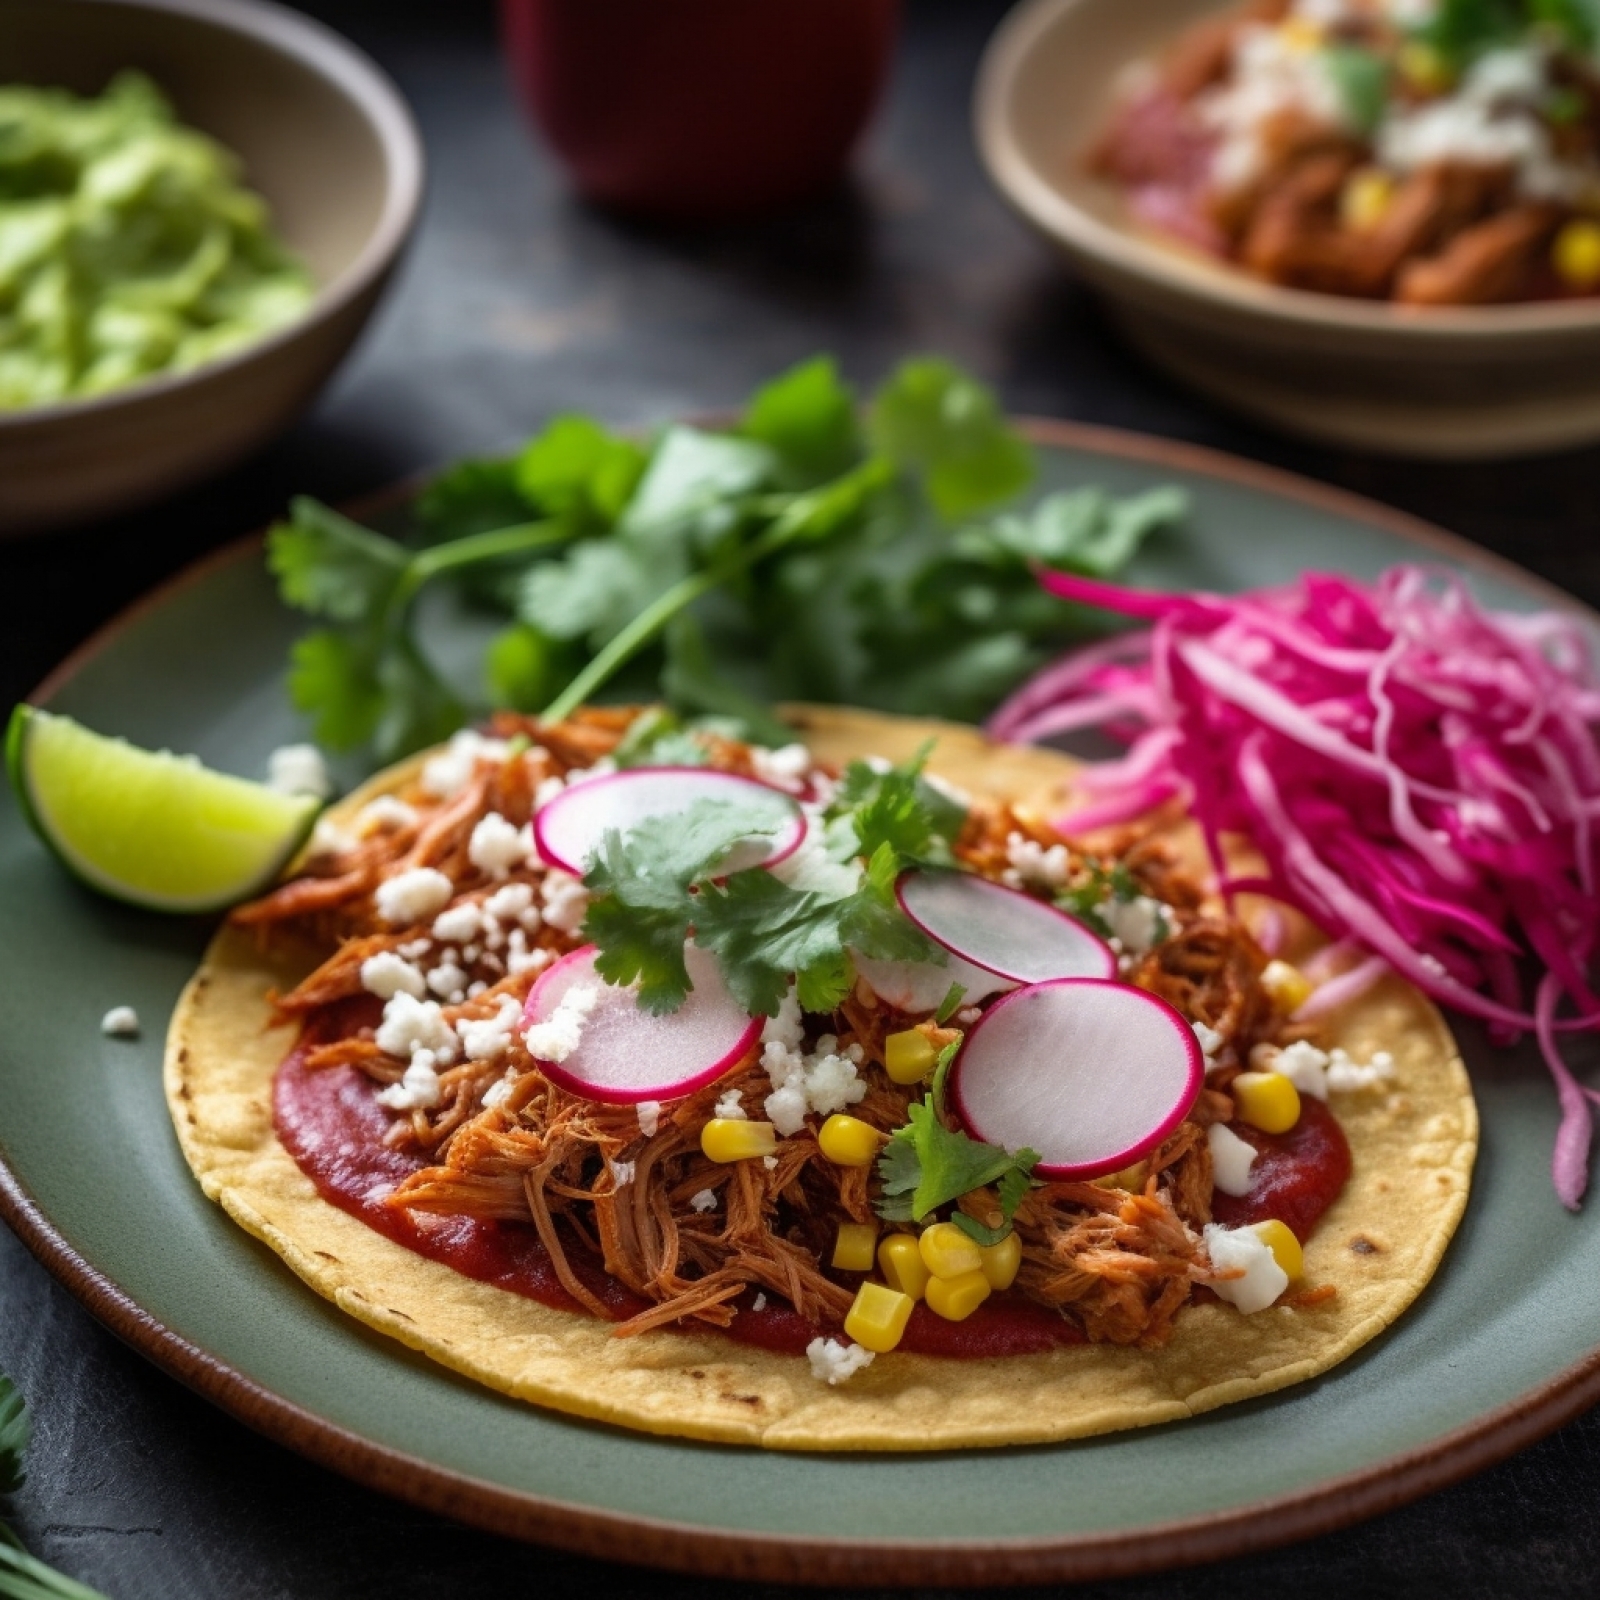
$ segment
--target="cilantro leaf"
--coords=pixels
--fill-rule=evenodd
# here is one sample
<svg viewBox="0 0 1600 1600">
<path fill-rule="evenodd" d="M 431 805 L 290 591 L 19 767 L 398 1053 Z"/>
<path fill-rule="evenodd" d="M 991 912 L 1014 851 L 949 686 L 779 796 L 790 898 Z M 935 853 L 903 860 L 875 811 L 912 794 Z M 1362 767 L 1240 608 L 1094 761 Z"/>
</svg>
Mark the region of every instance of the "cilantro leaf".
<svg viewBox="0 0 1600 1600">
<path fill-rule="evenodd" d="M 985 558 L 984 539 L 1024 563 L 1038 563 L 1096 577 L 1109 577 L 1127 564 L 1151 532 L 1179 521 L 1188 509 L 1188 497 L 1182 490 L 1163 486 L 1120 501 L 1093 487 L 1047 495 L 1028 515 L 1000 517 L 987 529 L 964 530 L 960 549 L 969 557 Z"/>
<path fill-rule="evenodd" d="M 410 558 L 403 547 L 365 528 L 307 496 L 292 501 L 290 520 L 273 526 L 267 536 L 267 565 L 278 581 L 281 598 L 292 607 L 333 621 L 356 622 L 380 612 L 397 590 Z"/>
<path fill-rule="evenodd" d="M 1024 1150 L 1014 1155 L 944 1126 L 929 1098 L 908 1106 L 908 1122 L 893 1134 L 880 1154 L 878 1168 L 884 1197 L 877 1208 L 885 1220 L 921 1221 L 939 1208 L 1020 1168 L 1024 1175 L 1038 1161 L 1035 1152 Z"/>
<path fill-rule="evenodd" d="M 907 861 L 946 861 L 966 819 L 967 809 L 920 775 L 933 745 L 931 740 L 908 764 L 879 771 L 865 761 L 853 761 L 847 767 L 826 817 L 831 833 L 846 826 L 853 831 L 859 853 L 872 857 L 885 844 Z"/>
<path fill-rule="evenodd" d="M 742 420 L 742 434 L 770 447 L 787 475 L 802 485 L 811 485 L 844 472 L 860 457 L 861 443 L 853 393 L 841 381 L 832 357 L 818 356 L 797 365 L 755 391 Z"/>
<path fill-rule="evenodd" d="M 467 459 L 454 464 L 431 481 L 416 501 L 415 513 L 427 543 L 437 543 L 508 526 L 524 520 L 533 509 L 518 490 L 514 461 Z"/>
<path fill-rule="evenodd" d="M 868 435 L 874 447 L 893 462 L 921 478 L 934 508 L 945 518 L 958 518 L 1020 492 L 1032 479 L 1034 468 L 1031 451 L 1006 423 L 993 392 L 942 359 L 930 357 L 905 362 L 876 395 L 869 414 Z"/>
<path fill-rule="evenodd" d="M 933 1020 L 936 1025 L 943 1026 L 948 1020 L 961 1006 L 966 994 L 966 987 L 959 983 L 952 983 L 936 1012 Z"/>
<path fill-rule="evenodd" d="M 648 455 L 636 442 L 611 433 L 590 418 L 571 414 L 555 417 L 540 435 L 531 440 L 510 466 L 511 478 L 524 501 L 550 515 L 565 515 L 588 527 L 607 528 L 616 522 L 633 495 L 646 466 Z"/>
<path fill-rule="evenodd" d="M 612 753 L 613 759 L 620 768 L 640 766 L 706 766 L 710 760 L 706 746 L 677 714 L 668 709 L 657 707 L 642 711 L 630 724 L 622 739 Z"/>
<path fill-rule="evenodd" d="M 771 483 L 776 463 L 772 452 L 759 443 L 679 425 L 665 431 L 620 522 L 620 533 L 642 546 L 659 547 L 670 538 L 685 537 L 694 548 L 707 551 L 743 517 L 743 499 Z"/>
<path fill-rule="evenodd" d="M 1381 121 L 1388 102 L 1390 71 L 1388 63 L 1375 52 L 1350 43 L 1336 42 L 1323 51 L 1324 62 L 1353 127 L 1363 136 L 1370 136 Z"/>
</svg>

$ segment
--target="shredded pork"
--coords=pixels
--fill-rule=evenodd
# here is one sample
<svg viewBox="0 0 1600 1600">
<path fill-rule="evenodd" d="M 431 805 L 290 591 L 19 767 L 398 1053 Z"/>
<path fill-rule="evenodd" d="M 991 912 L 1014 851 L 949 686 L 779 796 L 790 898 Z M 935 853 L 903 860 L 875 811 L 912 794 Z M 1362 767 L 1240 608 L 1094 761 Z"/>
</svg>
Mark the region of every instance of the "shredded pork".
<svg viewBox="0 0 1600 1600">
<path fill-rule="evenodd" d="M 748 1290 L 780 1297 L 821 1329 L 838 1327 L 856 1287 L 826 1266 L 840 1221 L 874 1221 L 875 1174 L 821 1157 L 814 1118 L 779 1143 L 775 1159 L 718 1164 L 701 1153 L 700 1130 L 732 1089 L 753 1118 L 773 1088 L 758 1045 L 718 1082 L 662 1109 L 653 1134 L 645 1135 L 637 1108 L 586 1101 L 544 1078 L 514 1025 L 499 1048 L 482 1059 L 439 1061 L 435 1103 L 396 1109 L 386 1140 L 426 1162 L 387 1202 L 409 1210 L 527 1223 L 537 1230 L 568 1293 L 598 1316 L 613 1317 L 573 1265 L 593 1258 L 648 1306 L 614 1327 L 620 1337 L 684 1321 L 727 1327 Z M 521 829 L 529 821 L 541 785 L 600 763 L 615 749 L 635 713 L 608 709 L 554 727 L 502 714 L 489 731 L 506 752 L 483 757 L 455 794 L 431 795 L 416 781 L 401 791 L 415 818 L 380 816 L 365 836 L 342 841 L 309 861 L 301 875 L 233 916 L 262 937 L 320 940 L 332 953 L 291 992 L 273 997 L 284 1022 L 318 1027 L 308 1069 L 354 1068 L 383 1090 L 401 1082 L 408 1062 L 384 1049 L 373 1026 L 329 1029 L 364 990 L 363 966 L 391 954 L 422 971 L 447 959 L 463 979 L 463 991 L 428 995 L 450 1027 L 520 1011 L 541 965 L 582 943 L 578 932 L 533 914 L 457 945 L 430 932 L 437 913 L 400 928 L 380 919 L 374 898 L 378 883 L 419 866 L 443 871 L 455 887 L 449 909 L 483 907 L 508 884 L 526 884 L 539 908 L 547 874 L 535 856 L 499 878 L 473 864 L 470 839 L 480 819 L 494 812 Z M 1153 1347 L 1169 1339 L 1174 1317 L 1209 1271 L 1199 1232 L 1211 1218 L 1211 1160 L 1205 1125 L 1231 1116 L 1231 1101 L 1213 1086 L 1161 1148 L 1131 1170 L 1091 1183 L 1051 1183 L 1029 1192 L 1015 1218 L 1024 1253 L 1016 1290 L 1063 1314 L 1094 1340 Z M 1226 917 L 1181 867 L 1159 824 L 1122 833 L 1116 852 L 1142 891 L 1160 899 L 1175 924 L 1168 939 L 1125 963 L 1128 977 L 1220 1034 L 1215 1084 L 1223 1084 L 1258 1041 L 1278 1039 L 1282 1027 L 1258 981 L 1267 959 L 1243 925 Z M 886 1036 L 927 1020 L 890 1011 L 862 982 L 831 1019 L 808 1018 L 807 1049 L 826 1031 L 857 1064 L 867 1094 L 849 1112 L 889 1134 L 924 1090 L 895 1085 L 882 1069 Z M 983 802 L 973 808 L 956 853 L 971 870 L 1002 877 L 1018 836 L 1047 849 L 1064 842 L 1035 819 Z M 712 765 L 749 773 L 751 752 L 730 740 L 711 741 Z M 992 1197 L 979 1190 L 962 1204 L 982 1222 L 1001 1220 Z M 1069 847 L 1070 875 L 1087 876 L 1090 859 Z"/>
</svg>

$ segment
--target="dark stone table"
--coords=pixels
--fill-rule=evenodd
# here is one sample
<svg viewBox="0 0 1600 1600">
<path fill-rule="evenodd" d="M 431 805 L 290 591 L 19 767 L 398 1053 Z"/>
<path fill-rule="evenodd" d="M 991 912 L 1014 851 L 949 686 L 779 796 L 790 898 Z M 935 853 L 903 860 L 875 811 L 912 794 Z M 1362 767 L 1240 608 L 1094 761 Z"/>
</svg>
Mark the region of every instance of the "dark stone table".
<svg viewBox="0 0 1600 1600">
<path fill-rule="evenodd" d="M 1514 464 L 1422 465 L 1330 452 L 1261 433 L 1181 391 L 1135 358 L 1108 328 L 1097 306 L 991 194 L 970 145 L 967 102 L 975 62 L 1005 0 L 912 0 L 894 91 L 847 189 L 779 222 L 699 233 L 622 224 L 574 202 L 517 117 L 496 52 L 486 0 L 321 0 L 311 8 L 354 37 L 394 74 L 416 108 L 432 159 L 431 197 L 417 246 L 363 346 L 311 415 L 286 438 L 230 475 L 136 517 L 0 549 L 0 702 L 19 698 L 97 624 L 193 557 L 267 520 L 294 491 L 346 497 L 456 455 L 516 441 L 555 409 L 590 408 L 621 424 L 733 403 L 761 377 L 814 350 L 829 349 L 862 381 L 910 351 L 943 350 L 996 384 L 1010 407 L 1191 439 L 1298 470 L 1392 502 L 1482 542 L 1600 606 L 1600 449 Z M 22 1534 L 39 1554 L 121 1600 L 314 1600 L 511 1593 L 700 1594 L 734 1588 L 518 1547 L 390 1502 L 302 1461 L 210 1408 L 111 1338 L 0 1228 L 0 1364 L 30 1396 L 38 1426 L 30 1481 L 17 1503 Z M 1581 1596 L 1600 1591 L 1600 1417 L 1591 1414 L 1481 1476 L 1352 1530 L 1225 1565 L 1090 1587 L 1104 1597 L 1229 1596 L 1268 1590 L 1335 1595 Z"/>
</svg>

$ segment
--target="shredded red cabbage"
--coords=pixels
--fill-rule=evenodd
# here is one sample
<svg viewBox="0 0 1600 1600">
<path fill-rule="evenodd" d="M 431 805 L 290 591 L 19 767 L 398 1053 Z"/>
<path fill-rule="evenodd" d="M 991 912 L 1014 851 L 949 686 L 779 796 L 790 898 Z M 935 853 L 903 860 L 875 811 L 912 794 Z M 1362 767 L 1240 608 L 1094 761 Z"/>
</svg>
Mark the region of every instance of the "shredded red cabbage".
<svg viewBox="0 0 1600 1600">
<path fill-rule="evenodd" d="M 1369 587 L 1339 575 L 1309 574 L 1292 587 L 1235 596 L 1147 593 L 1053 571 L 1040 577 L 1060 597 L 1138 617 L 1151 625 L 1052 664 L 1022 688 L 990 719 L 991 734 L 1016 743 L 1095 725 L 1126 741 L 1127 755 L 1087 774 L 1087 803 L 1059 822 L 1073 833 L 1130 819 L 1169 798 L 1182 797 L 1201 827 L 1221 872 L 1220 835 L 1247 835 L 1267 861 L 1264 877 L 1223 883 L 1228 892 L 1260 891 L 1297 906 L 1342 942 L 1339 950 L 1357 963 L 1308 1001 L 1308 1013 L 1348 997 L 1388 964 L 1437 1000 L 1484 1019 L 1502 1043 L 1531 1028 L 1556 1081 L 1562 1115 L 1551 1171 L 1561 1202 L 1575 1209 L 1586 1185 L 1596 1089 L 1578 1083 L 1556 1048 L 1561 1032 L 1600 1029 L 1594 962 L 1600 935 L 1600 680 L 1582 624 L 1560 613 L 1514 614 L 1484 610 L 1454 574 L 1401 565 Z"/>
</svg>

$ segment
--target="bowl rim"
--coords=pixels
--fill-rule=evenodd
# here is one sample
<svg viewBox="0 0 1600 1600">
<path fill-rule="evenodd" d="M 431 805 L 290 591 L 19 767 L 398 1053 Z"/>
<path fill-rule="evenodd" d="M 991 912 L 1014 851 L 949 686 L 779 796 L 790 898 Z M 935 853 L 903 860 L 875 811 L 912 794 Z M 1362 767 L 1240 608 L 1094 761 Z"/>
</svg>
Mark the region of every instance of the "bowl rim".
<svg viewBox="0 0 1600 1600">
<path fill-rule="evenodd" d="M 1017 132 L 1014 114 L 1019 82 L 1033 52 L 1073 13 L 1106 0 L 1023 0 L 1004 17 L 984 50 L 975 82 L 972 116 L 978 150 L 992 181 L 1022 215 L 1072 253 L 1150 289 L 1304 331 L 1344 330 L 1420 343 L 1459 345 L 1463 339 L 1506 344 L 1600 329 L 1600 298 L 1476 307 L 1417 308 L 1266 284 L 1238 270 L 1190 261 L 1180 247 L 1167 247 L 1099 219 L 1077 203 L 1040 167 Z"/>
<path fill-rule="evenodd" d="M 387 273 L 414 228 L 425 190 L 426 162 L 422 140 L 410 108 L 395 83 L 371 57 L 331 27 L 276 0 L 54 0 L 62 6 L 86 3 L 187 18 L 241 35 L 264 49 L 293 59 L 329 83 L 357 108 L 379 139 L 387 183 L 383 206 L 373 229 L 351 262 L 325 283 L 318 283 L 310 306 L 286 325 L 229 353 L 181 372 L 159 373 L 102 394 L 0 411 L 0 433 L 16 433 L 137 406 L 223 377 L 297 341 L 340 316 Z"/>
</svg>

